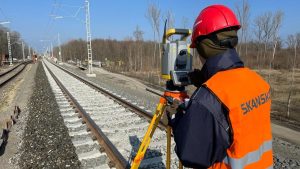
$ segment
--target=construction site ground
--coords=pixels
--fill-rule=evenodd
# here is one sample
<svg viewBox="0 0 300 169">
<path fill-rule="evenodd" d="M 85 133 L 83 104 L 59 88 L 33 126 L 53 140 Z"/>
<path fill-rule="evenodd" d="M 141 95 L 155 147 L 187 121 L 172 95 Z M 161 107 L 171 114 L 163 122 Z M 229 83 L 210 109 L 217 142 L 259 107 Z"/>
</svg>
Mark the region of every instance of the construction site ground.
<svg viewBox="0 0 300 169">
<path fill-rule="evenodd" d="M 10 117 L 13 113 L 15 106 L 19 106 L 21 112 L 16 124 L 12 128 L 8 138 L 7 144 L 2 147 L 0 154 L 0 168 L 10 169 L 11 168 L 16 168 L 16 163 L 18 160 L 20 154 L 19 150 L 22 143 L 23 132 L 25 128 L 27 119 L 28 111 L 28 106 L 29 108 L 28 102 L 34 89 L 34 79 L 36 72 L 37 64 L 28 64 L 24 70 L 17 78 L 10 82 L 1 89 L 0 104 L 0 129 L 7 128 L 5 123 Z"/>
<path fill-rule="evenodd" d="M 277 121 L 276 123 L 272 123 L 273 141 L 274 161 L 277 161 L 278 166 L 275 166 L 275 168 L 288 167 L 292 165 L 300 166 L 300 133 L 297 129 L 299 128 L 300 124 L 296 127 L 296 131 L 294 128 L 289 128 L 286 123 L 282 123 Z M 118 85 L 126 92 L 130 95 L 132 89 L 136 92 L 140 93 L 139 95 L 147 96 L 152 95 L 144 89 L 149 87 L 149 85 L 141 80 L 115 73 L 113 73 L 101 68 L 94 68 L 94 73 L 98 76 L 94 79 L 89 78 L 91 79 L 89 80 L 96 81 L 95 79 L 102 79 L 105 83 Z M 83 75 L 88 72 L 85 72 L 72 65 L 67 65 L 66 63 L 65 67 L 79 74 Z M 151 99 L 152 102 L 157 103 L 159 98 L 153 94 L 153 99 Z M 297 117 L 299 113 L 294 111 L 293 117 Z M 275 98 L 273 104 L 276 104 L 278 99 Z M 297 96 L 292 97 L 296 99 L 300 96 L 296 93 Z M 288 88 L 284 88 L 284 90 L 288 90 Z M 283 83 L 289 83 L 288 81 Z M 298 88 L 300 85 L 298 85 L 297 90 Z M 300 76 L 300 70 L 299 72 Z"/>
<path fill-rule="evenodd" d="M 15 168 L 20 155 L 20 146 L 22 145 L 23 131 L 26 125 L 29 103 L 28 101 L 33 92 L 34 81 L 37 65 L 35 64 L 30 64 L 23 73 L 20 74 L 17 79 L 12 82 L 5 88 L 1 90 L 1 97 L 0 115 L 1 127 L 3 127 L 5 120 L 13 110 L 15 105 L 18 105 L 21 109 L 21 113 L 20 118 L 15 126 L 12 128 L 7 145 L 5 147 L 4 151 L 0 152 L 0 168 Z M 122 75 L 123 74 L 112 73 L 101 68 L 94 68 L 94 73 L 96 74 L 96 78 L 86 78 L 92 81 L 109 88 L 109 87 L 114 88 L 115 92 L 120 92 L 140 104 L 152 111 L 158 101 L 159 97 L 146 91 L 145 88 L 149 88 L 149 84 L 137 79 Z M 277 122 L 272 124 L 273 136 L 273 147 L 275 164 L 274 168 L 295 168 L 300 167 L 300 132 Z M 82 76 L 85 76 L 87 72 L 83 71 L 72 65 L 64 64 L 65 68 L 74 72 Z M 160 90 L 156 90 L 157 92 L 161 92 Z"/>
</svg>

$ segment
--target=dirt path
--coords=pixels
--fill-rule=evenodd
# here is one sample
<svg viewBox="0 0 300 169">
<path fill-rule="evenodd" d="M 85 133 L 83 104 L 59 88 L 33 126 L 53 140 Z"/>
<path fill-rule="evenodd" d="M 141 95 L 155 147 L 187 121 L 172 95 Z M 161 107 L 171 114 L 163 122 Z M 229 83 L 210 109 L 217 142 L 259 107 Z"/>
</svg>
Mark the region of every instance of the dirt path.
<svg viewBox="0 0 300 169">
<path fill-rule="evenodd" d="M 122 86 L 133 90 L 137 90 L 141 92 L 145 92 L 146 91 L 145 89 L 149 87 L 147 86 L 137 79 L 120 74 L 110 72 L 102 68 L 93 67 L 93 70 L 94 72 L 98 77 L 95 78 L 104 78 L 107 80 L 117 84 L 122 84 Z M 67 64 L 65 64 L 65 65 L 74 69 L 75 68 L 76 68 L 75 66 Z M 161 91 L 153 89 L 151 89 L 159 93 L 161 93 Z M 150 93 L 146 93 L 151 95 L 153 94 Z M 154 96 L 156 96 L 156 95 L 152 95 Z"/>
<path fill-rule="evenodd" d="M 125 83 L 127 87 L 134 89 L 142 90 L 144 91 L 146 87 L 145 85 L 136 79 L 119 74 L 113 73 L 105 70 L 101 68 L 94 68 L 95 73 L 104 75 L 114 77 L 120 81 L 118 82 L 122 82 Z"/>
<path fill-rule="evenodd" d="M 36 65 L 30 63 L 25 69 L 14 81 L 9 83 L 6 88 L 2 90 L 3 97 L 1 99 L 2 104 L 0 110 L 0 121 L 5 121 L 13 111 L 15 105 L 19 106 L 21 110 L 21 113 L 17 122 L 13 127 L 9 135 L 8 141 L 5 147 L 1 150 L 0 155 L 0 164 L 1 168 L 9 169 L 16 168 L 16 162 L 18 158 L 18 149 L 21 142 L 22 142 L 21 137 L 26 123 L 26 119 L 28 112 L 28 106 L 27 104 L 32 92 L 34 84 L 34 78 L 36 70 Z"/>
<path fill-rule="evenodd" d="M 272 123 L 272 130 L 273 136 L 274 136 L 287 141 L 298 145 L 300 146 L 300 132 L 290 129 L 286 127 L 285 127 Z"/>
</svg>

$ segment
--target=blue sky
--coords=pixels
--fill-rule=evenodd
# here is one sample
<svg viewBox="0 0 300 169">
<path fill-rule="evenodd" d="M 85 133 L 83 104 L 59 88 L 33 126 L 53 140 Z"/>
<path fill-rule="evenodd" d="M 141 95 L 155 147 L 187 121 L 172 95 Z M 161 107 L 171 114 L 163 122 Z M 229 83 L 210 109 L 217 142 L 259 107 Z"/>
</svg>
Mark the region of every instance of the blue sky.
<svg viewBox="0 0 300 169">
<path fill-rule="evenodd" d="M 85 24 L 80 20 L 84 20 L 84 10 L 81 10 L 76 18 L 71 18 L 66 16 L 74 15 L 79 6 L 84 6 L 84 0 L 0 0 L 0 21 L 8 20 L 12 23 L 5 25 L 9 27 L 13 30 L 20 32 L 24 40 L 38 50 L 41 50 L 43 46 L 50 42 L 42 42 L 39 40 L 52 40 L 54 45 L 58 44 L 56 38 L 58 33 L 60 33 L 62 43 L 72 39 L 82 38 L 85 39 Z M 153 35 L 151 27 L 145 16 L 148 5 L 153 2 L 158 5 L 161 10 L 161 14 L 165 15 L 169 9 L 175 17 L 175 27 L 182 27 L 182 17 L 188 18 L 188 24 L 191 29 L 194 20 L 202 9 L 207 6 L 213 4 L 223 4 L 228 6 L 233 10 L 236 4 L 241 3 L 243 0 L 111 0 L 107 1 L 101 0 L 90 0 L 91 7 L 91 26 L 92 38 L 111 38 L 121 40 L 132 35 L 132 33 L 138 24 L 144 34 L 144 39 L 148 40 L 152 39 Z M 298 12 L 300 5 L 300 1 L 296 0 L 249 0 L 250 6 L 250 14 L 251 19 L 266 12 L 274 12 L 281 9 L 284 13 L 284 20 L 280 32 L 280 36 L 284 38 L 288 35 L 300 32 L 300 21 Z M 50 14 L 67 17 L 66 18 L 53 20 Z M 55 2 L 61 6 L 54 7 Z"/>
</svg>

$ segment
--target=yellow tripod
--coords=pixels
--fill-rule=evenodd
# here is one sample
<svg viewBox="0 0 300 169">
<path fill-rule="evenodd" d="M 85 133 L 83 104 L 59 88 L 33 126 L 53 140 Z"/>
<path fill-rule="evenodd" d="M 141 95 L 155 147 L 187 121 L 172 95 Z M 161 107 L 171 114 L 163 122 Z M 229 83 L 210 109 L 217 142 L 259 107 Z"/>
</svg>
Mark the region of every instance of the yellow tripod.
<svg viewBox="0 0 300 169">
<path fill-rule="evenodd" d="M 158 125 L 165 110 L 166 105 L 171 102 L 173 101 L 173 99 L 183 100 L 188 97 L 185 91 L 165 91 L 163 97 L 162 95 L 158 104 L 154 115 L 152 119 L 145 135 L 137 153 L 137 154 L 132 163 L 131 169 L 139 169 L 137 168 L 141 165 L 140 164 L 143 159 L 147 149 L 151 141 L 153 135 Z M 166 168 L 170 169 L 171 161 L 171 127 L 167 125 L 167 147 Z M 180 162 L 179 167 L 181 169 L 183 168 Z M 149 91 L 154 93 L 153 91 L 147 90 Z"/>
<path fill-rule="evenodd" d="M 189 45 L 186 41 L 188 36 L 191 34 L 191 30 L 187 29 L 166 29 L 167 23 L 167 19 L 164 28 L 164 33 L 162 41 L 163 46 L 162 51 L 163 56 L 161 63 L 162 63 L 161 70 L 162 78 L 166 80 L 166 90 L 163 95 L 161 95 L 148 89 L 148 91 L 161 96 L 153 117 L 148 128 L 137 153 L 137 154 L 132 163 L 131 169 L 137 169 L 143 159 L 147 149 L 151 141 L 153 135 L 159 123 L 167 105 L 173 103 L 173 98 L 182 101 L 188 97 L 184 87 L 189 84 L 186 76 L 188 72 L 192 69 L 192 58 L 190 54 L 190 50 Z M 166 169 L 170 169 L 171 161 L 171 127 L 167 125 L 167 144 Z M 168 39 L 174 35 L 179 35 L 182 37 L 176 40 Z M 179 163 L 179 168 L 181 169 L 182 167 L 181 163 Z"/>
</svg>

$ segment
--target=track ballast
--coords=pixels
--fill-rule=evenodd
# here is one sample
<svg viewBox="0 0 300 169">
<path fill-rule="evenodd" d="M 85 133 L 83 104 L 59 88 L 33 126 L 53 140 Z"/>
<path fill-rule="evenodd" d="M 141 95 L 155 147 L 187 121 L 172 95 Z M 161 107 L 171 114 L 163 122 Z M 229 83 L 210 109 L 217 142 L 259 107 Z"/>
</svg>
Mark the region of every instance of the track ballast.
<svg viewBox="0 0 300 169">
<path fill-rule="evenodd" d="M 115 98 L 103 94 L 93 87 L 93 88 L 74 77 L 47 61 L 46 60 L 44 65 L 52 72 L 51 74 L 45 69 L 50 83 L 66 125 L 69 130 L 69 135 L 71 136 L 73 144 L 76 148 L 76 152 L 84 168 L 109 168 L 113 167 L 120 168 L 116 161 L 109 156 L 107 158 L 107 147 L 98 144 L 98 141 L 103 145 L 103 141 L 96 140 L 95 132 L 90 132 L 91 128 L 89 124 L 82 124 L 82 121 L 87 122 L 79 118 L 78 109 L 66 94 L 61 89 L 50 74 L 55 75 L 57 79 L 64 87 L 71 96 L 71 99 L 74 99 L 76 104 L 80 105 L 82 111 L 86 112 L 92 122 L 97 125 L 99 129 L 105 136 L 111 144 L 113 151 L 112 152 L 122 156 L 120 161 L 124 163 L 123 167 L 128 168 L 131 162 L 134 158 L 149 124 L 149 119 L 148 119 L 141 115 L 144 112 L 137 113 L 137 109 L 133 109 L 132 107 L 128 107 L 124 104 L 120 104 L 120 100 L 114 100 Z M 141 164 L 140 168 L 165 168 L 166 148 L 166 135 L 165 131 L 161 129 L 157 129 L 143 161 Z M 178 160 L 174 152 L 172 152 L 172 161 L 171 168 L 178 168 Z M 172 146 L 174 150 L 174 143 Z M 126 98 L 121 99 L 126 100 Z"/>
</svg>

